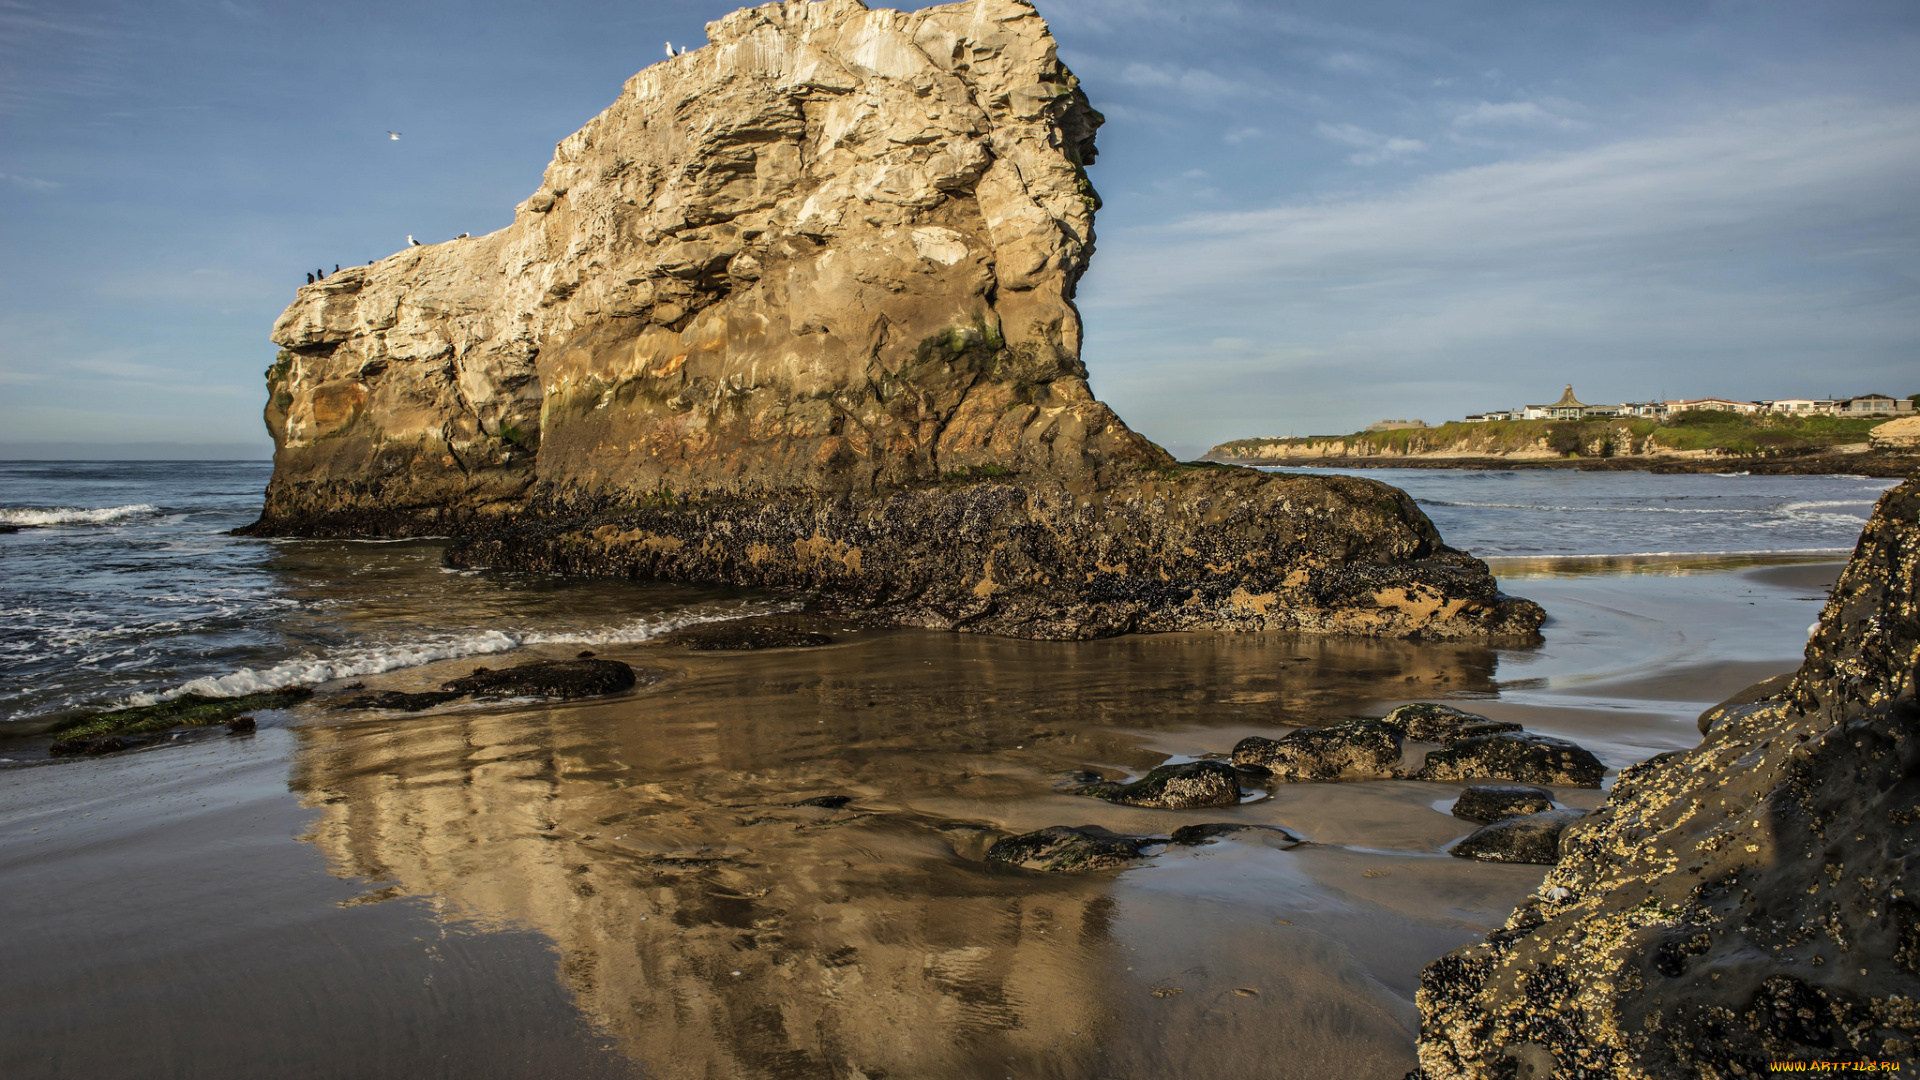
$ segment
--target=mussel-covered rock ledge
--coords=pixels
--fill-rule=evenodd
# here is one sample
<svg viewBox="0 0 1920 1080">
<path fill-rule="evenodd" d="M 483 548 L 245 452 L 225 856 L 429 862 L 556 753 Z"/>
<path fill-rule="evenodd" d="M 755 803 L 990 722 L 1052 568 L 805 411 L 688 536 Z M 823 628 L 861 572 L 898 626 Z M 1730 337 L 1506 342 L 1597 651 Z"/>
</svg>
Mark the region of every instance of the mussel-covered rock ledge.
<svg viewBox="0 0 1920 1080">
<path fill-rule="evenodd" d="M 708 26 L 709 45 L 640 71 L 606 110 L 560 144 L 538 187 L 500 231 L 407 249 L 305 286 L 274 327 L 266 418 L 277 452 L 258 536 L 456 536 L 455 564 L 738 585 L 792 591 L 880 621 L 1048 638 L 1206 627 L 1466 639 L 1532 636 L 1543 616 L 1535 604 L 1502 596 L 1484 563 L 1448 548 L 1407 496 L 1378 482 L 1177 464 L 1090 393 L 1073 293 L 1093 251 L 1095 131 L 1102 125 L 1037 12 L 1020 0 L 976 0 L 913 12 L 868 9 L 857 0 L 746 8 Z"/>
<path fill-rule="evenodd" d="M 1772 696 L 1728 709 L 1693 751 L 1665 754 L 1622 771 L 1607 803 L 1561 835 L 1558 861 L 1534 895 L 1488 938 L 1429 965 L 1417 996 L 1423 1019 L 1416 1080 L 1660 1078 L 1720 1080 L 1768 1075 L 1773 1062 L 1914 1063 L 1920 1042 L 1920 718 L 1915 697 L 1920 668 L 1920 480 L 1910 480 L 1882 497 L 1807 646 L 1803 667 Z"/>
</svg>

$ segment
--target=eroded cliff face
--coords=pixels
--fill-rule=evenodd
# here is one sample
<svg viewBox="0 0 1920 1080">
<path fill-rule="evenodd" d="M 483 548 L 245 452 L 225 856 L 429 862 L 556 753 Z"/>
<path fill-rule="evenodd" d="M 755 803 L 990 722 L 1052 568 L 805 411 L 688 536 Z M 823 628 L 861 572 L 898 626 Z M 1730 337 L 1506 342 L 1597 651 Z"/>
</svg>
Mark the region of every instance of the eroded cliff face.
<svg viewBox="0 0 1920 1080">
<path fill-rule="evenodd" d="M 1420 1073 L 1427 1080 L 1534 1077 L 1734 1078 L 1767 1075 L 1770 1061 L 1912 1061 L 1920 1043 L 1920 880 L 1920 713 L 1914 698 L 1920 667 L 1920 481 L 1910 480 L 1882 498 L 1808 645 L 1805 663 L 1779 696 L 1731 709 L 1696 750 L 1662 756 L 1623 771 L 1607 804 L 1562 836 L 1559 861 L 1536 894 L 1487 940 L 1438 960 L 1422 974 Z"/>
<path fill-rule="evenodd" d="M 978 465 L 1053 476 L 1104 476 L 1113 465 L 1168 464 L 1162 451 L 1128 429 L 1087 391 L 1072 293 L 1091 251 L 1094 195 L 1085 175 L 1100 118 L 1055 55 L 1051 34 L 1031 7 L 1013 0 L 981 0 L 907 14 L 831 0 L 745 9 L 708 26 L 710 45 L 636 74 L 613 105 L 561 144 L 539 187 L 503 231 L 414 249 L 307 286 L 272 331 L 285 351 L 271 375 L 270 425 L 280 450 L 267 516 L 295 522 L 442 528 L 448 512 L 500 513 L 532 497 L 563 504 L 630 498 L 666 489 L 680 496 L 790 489 L 857 493 Z"/>
<path fill-rule="evenodd" d="M 1176 468 L 1166 452 L 1128 428 L 1088 390 L 1073 292 L 1091 254 L 1096 196 L 1086 176 L 1100 119 L 1058 58 L 1048 28 L 1025 0 L 973 0 L 913 13 L 868 9 L 856 0 L 821 0 L 745 9 L 708 26 L 709 45 L 636 74 L 610 108 L 560 144 L 539 188 L 499 233 L 408 250 L 306 287 L 273 329 L 282 354 L 268 376 L 276 467 L 257 534 L 476 536 L 454 556 L 469 565 L 640 575 L 821 591 L 854 608 L 878 603 L 898 621 L 1057 636 L 1188 625 L 1315 628 L 1450 637 L 1532 633 L 1541 617 L 1534 605 L 1501 597 L 1483 565 L 1446 549 L 1424 516 L 1394 489 L 1361 481 L 1282 484 Z M 1046 604 L 1088 613 L 1089 623 L 1043 617 Z"/>
</svg>

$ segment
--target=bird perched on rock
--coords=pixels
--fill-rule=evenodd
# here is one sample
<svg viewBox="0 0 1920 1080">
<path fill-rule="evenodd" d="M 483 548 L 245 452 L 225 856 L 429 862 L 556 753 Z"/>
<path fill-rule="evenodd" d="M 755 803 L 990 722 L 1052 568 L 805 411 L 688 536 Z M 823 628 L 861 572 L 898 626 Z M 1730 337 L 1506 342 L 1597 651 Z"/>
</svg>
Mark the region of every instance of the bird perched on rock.
<svg viewBox="0 0 1920 1080">
<path fill-rule="evenodd" d="M 340 270 L 340 264 L 336 264 L 335 268 L 334 273 L 338 273 Z"/>
<path fill-rule="evenodd" d="M 456 239 L 462 239 L 469 238 L 470 234 L 466 232 L 462 232 Z"/>
<path fill-rule="evenodd" d="M 408 234 L 407 239 L 409 246 L 422 246 L 419 241 L 415 240 L 411 234 Z"/>
<path fill-rule="evenodd" d="M 308 285 L 311 285 L 315 283 L 315 278 L 313 272 L 308 272 L 306 276 Z"/>
<path fill-rule="evenodd" d="M 390 140 L 399 140 L 402 134 L 389 130 L 388 129 L 387 134 Z"/>
<path fill-rule="evenodd" d="M 666 54 L 668 58 L 672 58 L 676 55 L 673 46 L 669 40 L 665 44 Z"/>
</svg>

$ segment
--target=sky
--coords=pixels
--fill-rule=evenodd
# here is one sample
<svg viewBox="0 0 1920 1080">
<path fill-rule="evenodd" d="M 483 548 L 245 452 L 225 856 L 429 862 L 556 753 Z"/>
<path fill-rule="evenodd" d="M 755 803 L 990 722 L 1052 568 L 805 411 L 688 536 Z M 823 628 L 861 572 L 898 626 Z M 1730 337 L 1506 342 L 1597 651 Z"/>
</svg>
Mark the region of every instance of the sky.
<svg viewBox="0 0 1920 1080">
<path fill-rule="evenodd" d="M 1920 5 L 1908 0 L 1559 3 L 1038 0 L 1066 60 L 1107 120 L 1091 175 L 1103 198 L 1094 264 L 1079 288 L 1091 384 L 1132 425 L 1186 458 L 1233 437 L 1346 432 L 1382 418 L 1444 419 L 1555 399 L 1568 382 L 1590 404 L 1663 397 L 1785 397 L 1920 392 Z M 257 0 L 0 0 L 0 454 L 266 455 L 263 372 L 276 352 L 266 334 L 310 269 L 384 258 L 413 234 L 429 241 L 504 227 L 563 139 L 616 98 L 623 80 L 737 5 L 696 0 L 264 3 Z"/>
</svg>

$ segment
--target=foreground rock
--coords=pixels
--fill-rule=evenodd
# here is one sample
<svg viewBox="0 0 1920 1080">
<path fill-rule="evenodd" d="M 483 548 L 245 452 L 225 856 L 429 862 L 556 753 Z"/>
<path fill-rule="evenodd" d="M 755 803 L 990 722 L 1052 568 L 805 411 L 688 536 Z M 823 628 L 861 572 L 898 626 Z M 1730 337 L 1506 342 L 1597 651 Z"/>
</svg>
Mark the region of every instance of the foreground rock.
<svg viewBox="0 0 1920 1080">
<path fill-rule="evenodd" d="M 1552 864 L 1557 861 L 1560 838 L 1567 827 L 1584 816 L 1584 810 L 1561 809 L 1507 817 L 1484 826 L 1456 843 L 1450 853 L 1456 857 L 1485 861 L 1512 863 Z"/>
<path fill-rule="evenodd" d="M 832 639 L 825 635 L 782 622 L 758 619 L 743 619 L 691 627 L 668 634 L 661 639 L 663 644 L 695 651 L 752 651 L 768 649 L 817 647 L 831 644 Z"/>
<path fill-rule="evenodd" d="M 1481 715 L 1467 712 L 1437 703 L 1414 703 L 1398 707 L 1382 718 L 1381 722 L 1397 728 L 1407 740 L 1419 742 L 1448 743 L 1460 737 L 1522 730 L 1522 725 L 1509 721 L 1497 721 Z"/>
<path fill-rule="evenodd" d="M 1696 750 L 1623 770 L 1606 804 L 1562 837 L 1563 856 L 1538 892 L 1486 940 L 1430 964 L 1421 980 L 1420 1078 L 1444 1080 L 1535 1076 L 1717 1078 L 1764 1076 L 1774 1061 L 1910 1061 L 1920 1038 L 1920 880 L 1912 854 L 1920 842 L 1920 797 L 1913 778 L 1920 755 L 1920 714 L 1915 705 L 1920 641 L 1920 481 L 1909 481 L 1883 496 L 1807 647 L 1805 661 L 1781 700 L 1717 726 Z"/>
<path fill-rule="evenodd" d="M 1466 787 L 1456 801 L 1451 811 L 1454 816 L 1484 824 L 1488 824 L 1508 818 L 1544 812 L 1553 809 L 1551 793 L 1543 789 L 1534 787 L 1485 785 Z"/>
<path fill-rule="evenodd" d="M 463 697 L 463 693 L 455 691 L 432 691 L 420 692 L 383 691 L 357 696 L 334 704 L 333 708 L 417 712 Z"/>
<path fill-rule="evenodd" d="M 1196 761 L 1158 767 L 1139 780 L 1124 784 L 1101 782 L 1087 784 L 1077 789 L 1078 794 L 1126 805 L 1166 809 L 1188 809 L 1237 805 L 1241 797 L 1238 772 L 1231 766 L 1213 761 Z"/>
<path fill-rule="evenodd" d="M 461 536 L 447 556 L 457 566 L 700 582 L 808 594 L 823 608 L 901 624 L 1053 639 L 1199 627 L 1455 639 L 1530 638 L 1544 617 L 1535 604 L 1502 596 L 1484 563 L 1449 548 L 1406 495 L 1373 481 L 1179 465 L 1090 394 L 1073 294 L 1091 254 L 1096 196 L 1087 177 L 1101 123 L 1032 6 L 1018 0 L 974 0 L 909 14 L 832 0 L 742 10 L 708 26 L 709 45 L 636 74 L 609 108 L 560 144 L 538 187 L 500 232 L 411 249 L 305 287 L 275 325 L 266 419 L 277 453 L 258 535 Z"/>
<path fill-rule="evenodd" d="M 443 689 L 451 693 L 495 698 L 510 697 L 582 698 L 616 693 L 636 685 L 635 671 L 624 662 L 600 659 L 576 659 L 563 661 L 530 661 L 502 671 L 478 666 L 470 676 L 443 683 Z"/>
<path fill-rule="evenodd" d="M 1391 778 L 1398 777 L 1403 748 L 1401 728 L 1377 720 L 1358 720 L 1322 728 L 1299 728 L 1275 740 L 1256 736 L 1243 739 L 1232 750 L 1235 765 L 1267 772 L 1275 780 L 1291 782 L 1341 781 Z"/>
<path fill-rule="evenodd" d="M 1443 749 L 1430 752 L 1414 778 L 1422 780 L 1460 780 L 1478 778 L 1500 779 L 1530 784 L 1599 787 L 1605 775 L 1605 766 L 1590 752 L 1566 740 L 1516 731 L 1464 737 Z"/>
<path fill-rule="evenodd" d="M 1173 831 L 1169 841 L 1172 845 L 1193 846 L 1211 843 L 1222 837 L 1244 833 L 1253 833 L 1285 843 L 1289 847 L 1307 843 L 1304 838 L 1284 827 L 1229 822 L 1225 823 L 1206 823 L 1184 826 Z"/>
<path fill-rule="evenodd" d="M 997 841 L 986 851 L 986 861 L 1025 869 L 1052 872 L 1079 872 L 1106 869 L 1124 865 L 1143 857 L 1139 842 L 1130 838 L 1102 836 L 1069 827 L 1055 826 Z"/>
</svg>

